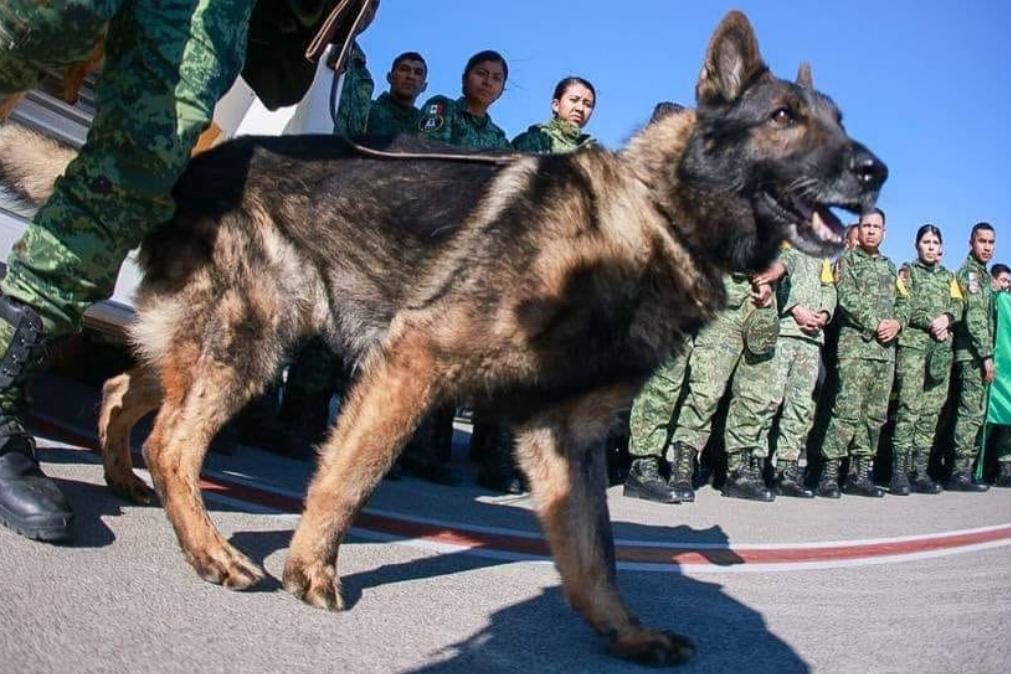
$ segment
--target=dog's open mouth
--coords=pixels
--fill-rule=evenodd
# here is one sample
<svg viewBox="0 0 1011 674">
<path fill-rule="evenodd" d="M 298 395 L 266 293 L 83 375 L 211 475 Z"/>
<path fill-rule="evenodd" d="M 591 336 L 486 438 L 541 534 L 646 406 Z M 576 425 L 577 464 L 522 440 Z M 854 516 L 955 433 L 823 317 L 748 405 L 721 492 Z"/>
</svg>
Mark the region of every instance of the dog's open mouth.
<svg viewBox="0 0 1011 674">
<path fill-rule="evenodd" d="M 808 253 L 822 255 L 834 253 L 843 246 L 846 227 L 831 209 L 837 207 L 859 214 L 862 206 L 854 204 L 825 204 L 793 195 L 778 197 L 767 191 L 762 193 L 761 199 L 763 208 L 782 226 L 786 228 L 786 236 L 792 244 Z"/>
</svg>

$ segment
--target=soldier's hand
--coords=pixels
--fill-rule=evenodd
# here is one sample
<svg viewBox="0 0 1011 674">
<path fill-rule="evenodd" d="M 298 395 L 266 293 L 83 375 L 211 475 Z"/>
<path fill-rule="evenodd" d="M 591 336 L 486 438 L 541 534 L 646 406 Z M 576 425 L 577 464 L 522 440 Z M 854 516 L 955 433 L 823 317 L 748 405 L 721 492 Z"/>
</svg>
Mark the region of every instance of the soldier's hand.
<svg viewBox="0 0 1011 674">
<path fill-rule="evenodd" d="M 779 281 L 786 273 L 786 269 L 782 262 L 775 261 L 765 270 L 756 275 L 752 279 L 752 283 L 756 288 L 764 284 L 771 285 Z"/>
<path fill-rule="evenodd" d="M 773 294 L 772 286 L 768 284 L 762 284 L 755 287 L 751 294 L 753 303 L 760 308 L 771 307 Z"/>
<path fill-rule="evenodd" d="M 932 321 L 929 328 L 932 336 L 936 341 L 946 341 L 950 325 L 950 317 L 946 314 L 942 314 Z"/>
<path fill-rule="evenodd" d="M 901 326 L 898 321 L 890 319 L 880 321 L 876 329 L 877 340 L 883 344 L 892 341 L 897 335 Z"/>
<path fill-rule="evenodd" d="M 790 310 L 791 315 L 800 329 L 804 332 L 812 335 L 817 333 L 823 325 L 820 316 L 805 307 L 800 305 L 797 305 Z"/>
<path fill-rule="evenodd" d="M 994 362 L 992 358 L 983 359 L 983 382 L 989 384 L 993 382 L 996 374 Z"/>
</svg>

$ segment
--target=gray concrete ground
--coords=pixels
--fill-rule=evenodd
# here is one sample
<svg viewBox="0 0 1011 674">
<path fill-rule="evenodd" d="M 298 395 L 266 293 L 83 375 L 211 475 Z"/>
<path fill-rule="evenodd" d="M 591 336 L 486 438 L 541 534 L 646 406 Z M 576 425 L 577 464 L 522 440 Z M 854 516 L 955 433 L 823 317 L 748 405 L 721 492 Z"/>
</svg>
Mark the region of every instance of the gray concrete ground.
<svg viewBox="0 0 1011 674">
<path fill-rule="evenodd" d="M 0 529 L 0 672 L 633 672 L 641 669 L 606 657 L 600 642 L 564 604 L 554 568 L 547 562 L 501 559 L 401 536 L 392 544 L 383 530 L 359 530 L 342 549 L 340 568 L 351 610 L 336 615 L 307 607 L 284 592 L 277 582 L 297 516 L 266 507 L 263 501 L 207 496 L 214 521 L 234 544 L 265 566 L 270 578 L 253 592 L 237 593 L 201 582 L 182 558 L 162 511 L 124 503 L 104 489 L 98 457 L 52 438 L 39 439 L 45 470 L 59 480 L 78 513 L 75 542 L 59 546 L 37 544 Z M 704 487 L 695 505 L 673 507 L 623 499 L 617 486 L 608 495 L 620 547 L 677 542 L 687 545 L 726 546 L 746 557 L 750 546 L 776 544 L 789 552 L 811 551 L 809 543 L 835 541 L 843 550 L 856 539 L 894 547 L 895 556 L 827 554 L 822 564 L 671 564 L 646 572 L 624 565 L 618 579 L 627 600 L 644 622 L 691 635 L 700 651 L 684 672 L 1007 672 L 1011 663 L 1007 627 L 1011 622 L 1011 556 L 1004 536 L 975 547 L 960 544 L 952 532 L 1011 524 L 1011 489 L 981 495 L 804 501 L 780 499 L 771 505 L 731 501 Z M 484 527 L 531 533 L 537 530 L 526 497 L 495 497 L 471 484 L 448 489 L 409 478 L 382 485 L 368 506 L 370 511 L 403 518 L 429 518 L 463 530 Z M 245 447 L 234 456 L 212 456 L 208 466 L 211 479 L 238 481 L 280 494 L 299 494 L 312 467 Z M 47 397 L 44 390 L 40 405 L 66 418 L 68 405 L 87 418 L 94 402 L 73 396 Z M 952 543 L 940 550 L 894 537 L 933 534 Z"/>
</svg>

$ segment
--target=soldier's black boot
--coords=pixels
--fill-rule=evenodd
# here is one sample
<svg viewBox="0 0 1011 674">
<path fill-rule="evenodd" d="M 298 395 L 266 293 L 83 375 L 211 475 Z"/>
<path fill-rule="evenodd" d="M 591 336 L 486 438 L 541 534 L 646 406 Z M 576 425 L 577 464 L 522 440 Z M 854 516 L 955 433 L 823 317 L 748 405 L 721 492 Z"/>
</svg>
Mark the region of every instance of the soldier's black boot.
<svg viewBox="0 0 1011 674">
<path fill-rule="evenodd" d="M 728 454 L 728 475 L 722 490 L 723 496 L 728 497 L 769 502 L 774 500 L 775 496 L 767 487 L 762 476 L 762 467 L 763 459 L 757 455 L 748 454 L 743 456 L 739 455 L 733 458 Z"/>
<path fill-rule="evenodd" d="M 838 479 L 839 472 L 841 465 L 841 459 L 826 459 L 822 467 L 822 470 L 818 485 L 816 489 L 816 495 L 824 498 L 839 499 L 841 495 Z"/>
<path fill-rule="evenodd" d="M 911 494 L 911 485 L 909 479 L 909 474 L 911 471 L 911 452 L 897 449 L 893 449 L 892 464 L 892 474 L 889 488 L 892 495 L 904 496 Z"/>
<path fill-rule="evenodd" d="M 803 471 L 796 460 L 781 461 L 777 467 L 777 475 L 774 486 L 776 495 L 803 498 L 814 498 L 814 492 L 806 487 L 804 480 L 804 475 Z"/>
<path fill-rule="evenodd" d="M 697 451 L 692 447 L 682 442 L 675 442 L 671 448 L 672 453 L 671 474 L 669 482 L 673 495 L 673 502 L 679 503 L 684 502 L 694 502 L 695 496 L 693 481 L 695 472 L 695 462 Z"/>
<path fill-rule="evenodd" d="M 665 503 L 674 503 L 674 490 L 660 471 L 660 459 L 656 457 L 643 457 L 633 460 L 623 487 L 623 496 Z"/>
<path fill-rule="evenodd" d="M 488 438 L 489 444 L 485 452 L 476 480 L 478 484 L 494 491 L 510 494 L 522 494 L 525 490 L 514 456 L 515 439 L 510 431 L 503 426 L 495 424 L 490 431 Z"/>
<path fill-rule="evenodd" d="M 41 472 L 36 455 L 34 438 L 25 428 L 21 420 L 24 388 L 32 375 L 40 369 L 45 357 L 45 338 L 41 319 L 33 309 L 9 297 L 0 296 L 0 348 L 4 349 L 0 365 L 0 523 L 29 538 L 47 541 L 69 538 L 72 518 L 70 506 L 55 483 Z"/>
<path fill-rule="evenodd" d="M 1005 488 L 1011 488 L 1011 461 L 1003 461 L 999 463 L 999 469 L 995 485 L 996 487 Z"/>
<path fill-rule="evenodd" d="M 860 456 L 853 456 L 850 461 L 850 469 L 842 489 L 845 494 L 878 498 L 884 496 L 884 490 L 875 485 L 872 478 L 873 463 L 870 457 Z"/>
<path fill-rule="evenodd" d="M 948 491 L 952 491 L 975 492 L 979 493 L 988 491 L 989 485 L 974 481 L 972 475 L 972 459 L 967 457 L 956 459 L 953 472 L 948 479 L 944 483 L 944 489 Z"/>
<path fill-rule="evenodd" d="M 913 466 L 913 473 L 911 487 L 913 492 L 925 494 L 939 494 L 942 490 L 941 485 L 933 481 L 929 475 L 928 471 L 929 461 L 929 449 L 915 450 L 912 458 Z"/>
</svg>

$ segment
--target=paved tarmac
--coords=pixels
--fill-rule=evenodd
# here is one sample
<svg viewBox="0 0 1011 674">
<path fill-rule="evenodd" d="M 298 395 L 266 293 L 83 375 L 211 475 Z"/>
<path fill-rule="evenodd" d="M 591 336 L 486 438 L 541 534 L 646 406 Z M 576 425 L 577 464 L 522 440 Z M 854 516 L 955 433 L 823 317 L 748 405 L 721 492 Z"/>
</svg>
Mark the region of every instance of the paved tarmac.
<svg viewBox="0 0 1011 674">
<path fill-rule="evenodd" d="M 210 455 L 205 476 L 205 495 L 213 519 L 229 540 L 264 566 L 270 577 L 252 592 L 236 593 L 200 581 L 183 559 L 161 509 L 130 505 L 104 489 L 98 456 L 81 448 L 93 444 L 94 397 L 51 381 L 36 391 L 41 456 L 46 472 L 59 480 L 77 513 L 75 542 L 58 546 L 33 543 L 0 528 L 0 672 L 637 672 L 643 669 L 607 657 L 599 640 L 565 604 L 526 497 L 498 497 L 477 487 L 459 446 L 455 464 L 468 475 L 464 486 L 449 489 L 410 478 L 382 484 L 342 550 L 340 569 L 350 610 L 335 615 L 307 607 L 284 592 L 278 582 L 310 465 L 242 446 L 234 456 Z M 805 501 L 781 498 L 771 505 L 725 499 L 706 486 L 694 505 L 668 506 L 623 498 L 616 486 L 607 494 L 618 542 L 619 582 L 628 603 L 645 623 L 680 631 L 697 640 L 698 654 L 683 672 L 1007 672 L 1011 667 L 1011 489 L 972 494 Z"/>
</svg>

